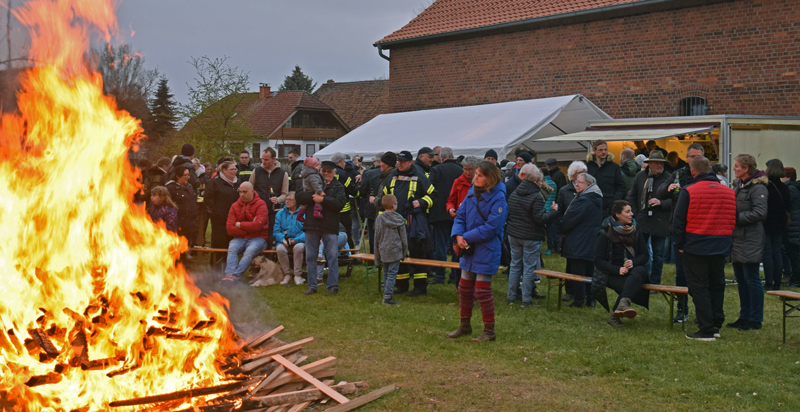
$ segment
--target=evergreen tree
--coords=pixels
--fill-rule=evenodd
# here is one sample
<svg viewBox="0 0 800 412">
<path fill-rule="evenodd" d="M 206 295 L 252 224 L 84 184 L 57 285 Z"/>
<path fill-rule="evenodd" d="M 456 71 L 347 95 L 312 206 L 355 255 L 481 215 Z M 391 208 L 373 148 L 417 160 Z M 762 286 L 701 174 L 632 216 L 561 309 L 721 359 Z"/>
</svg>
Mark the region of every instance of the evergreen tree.
<svg viewBox="0 0 800 412">
<path fill-rule="evenodd" d="M 301 90 L 310 93 L 312 93 L 316 86 L 312 79 L 303 73 L 300 67 L 296 65 L 290 76 L 285 77 L 284 82 L 279 89 L 279 91 Z"/>
<path fill-rule="evenodd" d="M 151 103 L 151 110 L 153 118 L 153 124 L 152 131 L 156 138 L 163 137 L 175 131 L 176 111 L 176 102 L 174 101 L 168 85 L 168 81 L 166 77 L 162 77 L 159 81 L 155 96 Z"/>
</svg>

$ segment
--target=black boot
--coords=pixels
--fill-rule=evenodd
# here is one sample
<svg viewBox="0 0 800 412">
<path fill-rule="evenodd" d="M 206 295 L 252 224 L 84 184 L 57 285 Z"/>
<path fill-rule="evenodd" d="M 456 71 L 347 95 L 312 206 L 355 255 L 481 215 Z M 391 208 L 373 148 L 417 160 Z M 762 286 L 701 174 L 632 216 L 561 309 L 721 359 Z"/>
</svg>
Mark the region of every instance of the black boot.
<svg viewBox="0 0 800 412">
<path fill-rule="evenodd" d="M 494 341 L 496 338 L 494 331 L 494 322 L 484 322 L 484 329 L 481 335 L 480 335 L 470 341 L 474 342 Z"/>
<path fill-rule="evenodd" d="M 414 279 L 414 288 L 405 295 L 408 297 L 427 296 L 427 288 L 428 284 L 426 278 L 419 279 Z"/>
<path fill-rule="evenodd" d="M 409 280 L 407 279 L 398 279 L 395 284 L 395 288 L 393 292 L 395 295 L 398 294 L 402 294 L 408 292 L 409 288 Z"/>
<path fill-rule="evenodd" d="M 454 331 L 447 335 L 449 339 L 450 338 L 457 338 L 464 335 L 472 335 L 472 329 L 470 321 L 470 318 L 466 318 L 462 317 L 460 326 Z"/>
</svg>

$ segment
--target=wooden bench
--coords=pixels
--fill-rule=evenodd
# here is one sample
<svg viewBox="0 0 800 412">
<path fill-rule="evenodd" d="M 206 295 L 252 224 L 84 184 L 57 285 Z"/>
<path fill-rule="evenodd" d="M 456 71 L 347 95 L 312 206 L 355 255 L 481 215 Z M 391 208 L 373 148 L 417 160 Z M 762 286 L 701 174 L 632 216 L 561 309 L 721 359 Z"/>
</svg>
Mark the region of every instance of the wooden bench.
<svg viewBox="0 0 800 412">
<path fill-rule="evenodd" d="M 347 266 L 346 274 L 341 277 L 351 277 L 354 260 L 352 253 L 356 252 L 360 249 L 340 249 L 338 253 L 351 253 L 349 256 L 340 256 L 338 260 Z M 193 252 L 204 253 L 223 253 L 227 254 L 228 248 L 193 247 L 188 250 Z M 274 249 L 267 249 L 260 253 L 263 255 L 276 255 L 277 251 Z"/>
<path fill-rule="evenodd" d="M 438 260 L 414 258 L 409 258 L 402 259 L 401 263 L 405 264 L 425 266 L 439 267 L 455 269 L 459 269 L 459 262 L 442 261 Z M 350 255 L 350 259 L 365 261 L 365 267 L 366 271 L 365 280 L 367 291 L 369 290 L 369 275 L 372 270 L 375 270 L 369 268 L 366 262 L 370 261 L 374 262 L 375 259 L 374 254 L 360 253 Z M 381 292 L 382 284 L 382 267 L 378 266 L 377 268 L 378 272 L 377 281 L 378 279 L 378 291 Z"/>
<path fill-rule="evenodd" d="M 547 277 L 548 281 L 547 308 L 550 309 L 550 295 L 549 291 L 550 287 L 550 280 L 554 278 L 559 280 L 558 287 L 558 302 L 557 306 L 560 311 L 561 307 L 561 299 L 563 295 L 563 288 L 567 281 L 574 281 L 586 283 L 591 283 L 592 278 L 583 276 L 549 270 L 536 270 L 534 273 Z M 670 307 L 669 316 L 668 321 L 671 329 L 673 325 L 674 302 L 677 295 L 688 295 L 688 288 L 684 287 L 653 284 L 643 284 L 641 288 L 651 291 L 655 291 L 661 293 L 665 298 Z M 685 329 L 685 322 L 682 322 L 682 329 Z"/>
<path fill-rule="evenodd" d="M 783 342 L 785 345 L 786 337 L 786 318 L 789 317 L 800 317 L 800 316 L 789 316 L 789 314 L 800 308 L 800 303 L 788 303 L 791 302 L 795 302 L 800 301 L 800 293 L 791 291 L 781 290 L 774 291 L 774 289 L 766 292 L 767 294 L 777 296 L 783 303 L 782 328 Z"/>
</svg>

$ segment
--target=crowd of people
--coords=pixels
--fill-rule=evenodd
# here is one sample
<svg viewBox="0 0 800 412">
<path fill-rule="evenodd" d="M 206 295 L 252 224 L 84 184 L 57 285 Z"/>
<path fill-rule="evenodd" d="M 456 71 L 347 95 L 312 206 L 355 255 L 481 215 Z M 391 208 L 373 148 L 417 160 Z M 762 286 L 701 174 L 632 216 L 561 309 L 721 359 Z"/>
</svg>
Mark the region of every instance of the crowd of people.
<svg viewBox="0 0 800 412">
<path fill-rule="evenodd" d="M 458 284 L 461 322 L 450 338 L 472 334 L 471 316 L 477 299 L 484 325 L 483 333 L 472 341 L 494 340 L 494 301 L 490 281 L 504 265 L 509 278 L 506 300 L 508 305 L 535 306 L 534 301 L 546 297 L 535 289 L 544 255 L 558 254 L 566 260 L 566 272 L 591 278 L 592 282 L 569 282 L 565 299 L 574 308 L 604 306 L 610 313 L 609 326 L 624 327 L 623 319 L 637 316 L 634 304 L 647 308 L 650 294 L 641 285 L 661 283 L 664 263 L 676 264 L 675 285 L 688 287 L 699 331 L 686 336 L 697 340 L 715 340 L 723 325 L 745 331 L 762 328 L 764 290 L 800 286 L 800 189 L 795 170 L 772 158 L 761 171 L 752 155 L 740 154 L 734 158 L 733 181 L 729 184 L 726 167 L 708 161 L 702 143 L 689 144 L 684 159 L 651 141 L 621 150 L 617 164 L 605 141 L 595 141 L 585 161 L 565 162 L 566 175 L 555 158 L 548 158 L 537 167 L 537 153 L 520 147 L 512 160 L 499 161 L 495 150 L 488 150 L 483 158 L 458 156 L 449 147 L 422 147 L 415 155 L 408 151 L 379 153 L 367 169 L 361 157 L 337 153 L 325 162 L 290 151 L 286 170 L 271 147 L 262 151 L 259 165 L 251 165 L 248 151 L 219 159 L 215 169 L 194 159 L 194 148 L 187 143 L 174 159 L 162 158 L 154 165 L 141 163 L 143 188 L 136 201 L 146 202 L 152 220 L 186 238 L 189 245 L 204 245 L 207 226 L 211 223 L 211 248 L 227 249 L 227 260 L 212 258 L 212 265 L 224 265 L 222 281 L 236 281 L 249 267 L 254 256 L 274 247 L 285 283 L 307 284 L 306 296 L 316 293 L 328 265 L 327 293 L 338 293 L 338 259 L 342 249 L 359 248 L 365 224 L 369 249 L 385 273 L 383 304 L 396 305 L 396 295 L 426 296 L 429 284 Z M 724 324 L 725 262 L 733 263 L 741 307 L 736 321 Z M 459 269 L 446 270 L 404 263 L 405 258 L 459 261 Z M 687 322 L 690 314 L 688 298 L 680 299 L 674 322 Z M 617 301 L 610 306 L 605 292 L 610 288 L 617 292 Z M 764 284 L 759 274 L 763 263 Z"/>
</svg>

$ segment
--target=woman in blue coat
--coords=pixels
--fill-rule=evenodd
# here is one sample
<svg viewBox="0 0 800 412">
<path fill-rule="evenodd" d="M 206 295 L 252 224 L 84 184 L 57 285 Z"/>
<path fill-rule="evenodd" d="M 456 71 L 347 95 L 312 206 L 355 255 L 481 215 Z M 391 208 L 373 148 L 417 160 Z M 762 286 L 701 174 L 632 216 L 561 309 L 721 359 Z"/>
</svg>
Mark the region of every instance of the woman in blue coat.
<svg viewBox="0 0 800 412">
<path fill-rule="evenodd" d="M 480 305 L 484 326 L 483 334 L 471 341 L 476 342 L 495 340 L 494 327 L 494 301 L 491 289 L 491 278 L 498 270 L 500 264 L 502 247 L 501 242 L 508 212 L 505 194 L 505 188 L 500 171 L 493 163 L 482 161 L 477 167 L 472 186 L 457 212 L 451 234 L 451 238 L 460 257 L 461 278 L 459 284 L 461 325 L 447 337 L 455 338 L 472 333 L 471 318 L 475 297 Z"/>
</svg>

